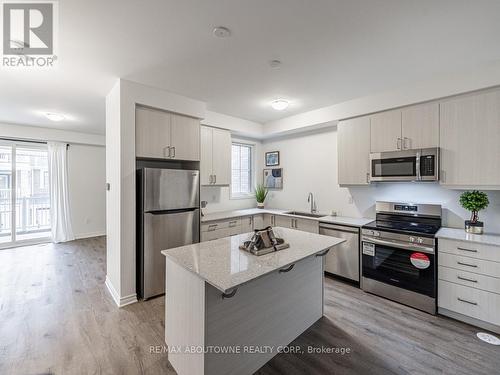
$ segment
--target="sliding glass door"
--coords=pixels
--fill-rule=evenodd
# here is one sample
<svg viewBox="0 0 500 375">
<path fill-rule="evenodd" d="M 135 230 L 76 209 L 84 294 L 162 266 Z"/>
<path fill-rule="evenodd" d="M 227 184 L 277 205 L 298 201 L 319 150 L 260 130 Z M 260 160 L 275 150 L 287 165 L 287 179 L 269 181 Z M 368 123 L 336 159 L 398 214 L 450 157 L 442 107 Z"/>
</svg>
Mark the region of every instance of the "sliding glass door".
<svg viewBox="0 0 500 375">
<path fill-rule="evenodd" d="M 0 246 L 4 247 L 46 238 L 50 237 L 50 208 L 48 162 L 47 147 L 43 145 L 23 143 L 2 143 L 0 149 Z"/>
</svg>

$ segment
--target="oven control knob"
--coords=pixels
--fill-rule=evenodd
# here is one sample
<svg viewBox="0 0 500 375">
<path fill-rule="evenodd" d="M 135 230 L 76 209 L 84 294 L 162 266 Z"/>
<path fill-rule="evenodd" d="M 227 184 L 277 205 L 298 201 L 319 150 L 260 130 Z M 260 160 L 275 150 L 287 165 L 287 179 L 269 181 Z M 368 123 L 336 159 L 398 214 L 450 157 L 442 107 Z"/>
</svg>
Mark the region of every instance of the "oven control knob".
<svg viewBox="0 0 500 375">
<path fill-rule="evenodd" d="M 409 242 L 415 242 L 415 238 L 413 237 L 409 237 Z"/>
<path fill-rule="evenodd" d="M 417 240 L 419 244 L 422 244 L 423 243 L 423 239 L 422 238 L 418 238 Z"/>
</svg>

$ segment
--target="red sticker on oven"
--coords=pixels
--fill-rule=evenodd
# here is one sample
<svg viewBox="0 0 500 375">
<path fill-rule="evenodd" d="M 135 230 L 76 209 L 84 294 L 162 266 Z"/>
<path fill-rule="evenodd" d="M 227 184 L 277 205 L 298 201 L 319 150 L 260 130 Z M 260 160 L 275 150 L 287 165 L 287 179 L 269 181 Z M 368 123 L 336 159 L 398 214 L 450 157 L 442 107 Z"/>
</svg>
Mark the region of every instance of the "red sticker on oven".
<svg viewBox="0 0 500 375">
<path fill-rule="evenodd" d="M 430 260 L 428 256 L 422 253 L 416 252 L 411 255 L 410 258 L 411 263 L 417 268 L 420 269 L 425 269 L 429 267 L 430 265 Z"/>
</svg>

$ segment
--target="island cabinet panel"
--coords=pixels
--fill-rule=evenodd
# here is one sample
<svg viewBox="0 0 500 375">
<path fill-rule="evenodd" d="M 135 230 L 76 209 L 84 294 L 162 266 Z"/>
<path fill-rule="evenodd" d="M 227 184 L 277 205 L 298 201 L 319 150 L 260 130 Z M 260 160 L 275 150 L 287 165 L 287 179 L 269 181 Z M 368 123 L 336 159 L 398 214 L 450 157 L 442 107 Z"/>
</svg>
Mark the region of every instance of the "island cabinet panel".
<svg viewBox="0 0 500 375">
<path fill-rule="evenodd" d="M 339 122 L 338 127 L 337 139 L 338 157 L 338 185 L 366 185 L 370 183 L 370 164 L 369 160 L 370 150 L 370 120 L 369 116 L 365 116 L 358 118 L 352 119 Z"/>
<path fill-rule="evenodd" d="M 497 164 L 500 159 L 500 90 L 495 89 L 477 93 L 469 94 L 445 100 L 440 103 L 440 140 L 441 166 L 440 183 L 451 188 L 467 188 L 500 189 L 500 169 Z"/>
<path fill-rule="evenodd" d="M 313 256 L 296 263 L 289 272 L 276 271 L 239 287 L 232 298 L 222 299 L 220 291 L 207 284 L 205 288 L 205 346 L 240 347 L 242 353 L 229 355 L 209 353 L 205 354 L 205 374 L 242 374 L 252 374 L 275 355 L 277 347 L 289 344 L 323 315 L 323 258 Z M 244 353 L 243 347 L 262 347 L 263 345 L 274 346 L 274 350 L 267 353 Z"/>
<path fill-rule="evenodd" d="M 205 340 L 205 282 L 194 274 L 186 270 L 171 260 L 166 259 L 166 287 L 168 291 L 165 295 L 165 341 L 167 346 L 176 347 L 203 347 Z M 204 354 L 187 354 L 181 351 L 180 353 L 168 353 L 168 359 L 176 370 L 183 369 L 179 374 L 204 374 Z M 182 284 L 182 288 L 178 287 L 170 287 L 170 285 L 178 286 Z"/>
</svg>

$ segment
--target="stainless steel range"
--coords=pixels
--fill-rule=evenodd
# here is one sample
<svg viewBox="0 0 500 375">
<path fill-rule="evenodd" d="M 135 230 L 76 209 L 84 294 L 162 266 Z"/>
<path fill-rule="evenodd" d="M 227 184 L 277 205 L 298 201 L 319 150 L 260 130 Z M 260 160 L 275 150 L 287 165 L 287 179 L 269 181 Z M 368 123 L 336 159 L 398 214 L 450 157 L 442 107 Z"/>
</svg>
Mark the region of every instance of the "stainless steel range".
<svg viewBox="0 0 500 375">
<path fill-rule="evenodd" d="M 391 202 L 376 202 L 376 220 L 362 227 L 362 273 L 361 286 L 363 290 L 413 307 L 434 314 L 436 313 L 437 270 L 436 261 L 436 244 L 435 235 L 441 226 L 442 209 L 440 205 Z"/>
</svg>

